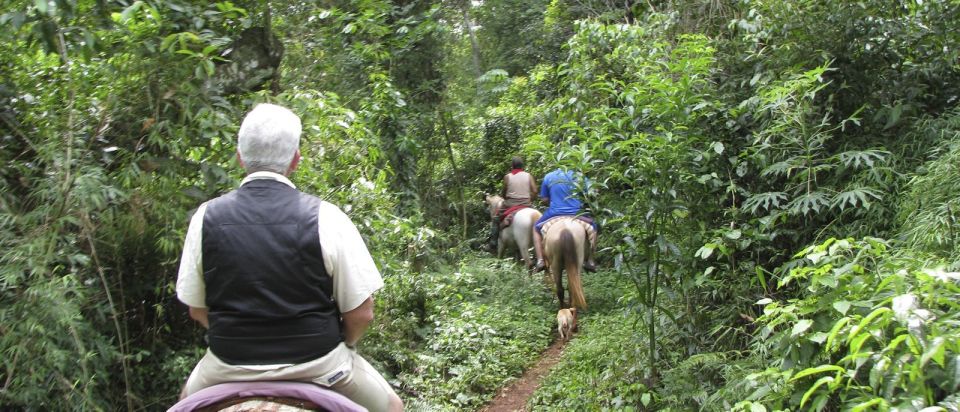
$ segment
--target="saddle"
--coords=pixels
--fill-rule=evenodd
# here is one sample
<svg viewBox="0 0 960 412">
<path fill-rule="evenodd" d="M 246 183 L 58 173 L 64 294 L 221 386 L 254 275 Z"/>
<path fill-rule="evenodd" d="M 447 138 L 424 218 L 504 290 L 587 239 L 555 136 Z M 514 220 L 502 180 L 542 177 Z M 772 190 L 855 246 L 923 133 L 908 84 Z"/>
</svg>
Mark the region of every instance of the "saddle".
<svg viewBox="0 0 960 412">
<path fill-rule="evenodd" d="M 520 210 L 530 207 L 525 205 L 517 205 L 508 208 L 503 211 L 500 215 L 500 229 L 503 229 L 509 226 L 512 222 L 514 215 Z"/>
<path fill-rule="evenodd" d="M 208 411 L 229 411 L 233 412 L 257 410 L 313 410 L 337 412 L 358 412 L 366 410 L 340 394 L 313 384 L 300 382 L 275 381 L 271 382 L 233 382 L 220 384 L 203 389 L 182 400 L 170 408 L 167 412 Z"/>
<path fill-rule="evenodd" d="M 584 229 L 589 237 L 591 242 L 595 242 L 597 231 L 594 226 L 594 220 L 592 217 L 581 215 L 582 216 L 563 215 L 559 216 L 556 216 L 549 219 L 543 223 L 540 229 L 541 234 L 546 233 L 551 226 L 558 222 L 566 220 L 573 220 L 580 224 Z"/>
</svg>

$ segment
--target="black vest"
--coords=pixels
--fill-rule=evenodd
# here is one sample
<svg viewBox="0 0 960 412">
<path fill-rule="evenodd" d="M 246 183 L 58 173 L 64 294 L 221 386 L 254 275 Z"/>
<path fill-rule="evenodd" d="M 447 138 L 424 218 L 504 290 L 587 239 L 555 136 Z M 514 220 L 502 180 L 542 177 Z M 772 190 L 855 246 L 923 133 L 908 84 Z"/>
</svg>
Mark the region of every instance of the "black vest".
<svg viewBox="0 0 960 412">
<path fill-rule="evenodd" d="M 342 340 L 337 306 L 333 300 L 332 278 L 325 272 L 318 231 L 318 209 L 321 202 L 318 198 L 302 193 L 280 181 L 260 179 L 249 181 L 236 190 L 209 202 L 204 215 L 202 237 L 202 259 L 210 326 L 208 336 L 210 349 L 218 358 L 230 364 L 265 364 L 300 363 L 321 357 L 337 346 Z"/>
</svg>

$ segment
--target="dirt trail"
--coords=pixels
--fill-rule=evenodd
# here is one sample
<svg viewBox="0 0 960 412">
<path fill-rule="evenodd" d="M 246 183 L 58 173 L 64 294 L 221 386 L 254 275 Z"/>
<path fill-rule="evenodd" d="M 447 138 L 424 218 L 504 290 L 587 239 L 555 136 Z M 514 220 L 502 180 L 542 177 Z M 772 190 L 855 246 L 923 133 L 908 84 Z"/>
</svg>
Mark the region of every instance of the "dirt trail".
<svg viewBox="0 0 960 412">
<path fill-rule="evenodd" d="M 524 372 L 520 379 L 508 386 L 501 389 L 491 402 L 480 411 L 482 412 L 496 412 L 523 411 L 527 401 L 532 394 L 540 385 L 541 378 L 549 372 L 555 364 L 559 362 L 564 344 L 562 340 L 558 339 L 543 352 L 539 361 L 529 369 Z"/>
</svg>

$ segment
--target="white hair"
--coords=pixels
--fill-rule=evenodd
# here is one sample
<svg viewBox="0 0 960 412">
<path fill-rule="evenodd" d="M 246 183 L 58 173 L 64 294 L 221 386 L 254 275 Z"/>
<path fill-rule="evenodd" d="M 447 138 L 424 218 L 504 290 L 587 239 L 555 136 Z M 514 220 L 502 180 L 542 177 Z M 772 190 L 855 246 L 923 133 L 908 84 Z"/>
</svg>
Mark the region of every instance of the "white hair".
<svg viewBox="0 0 960 412">
<path fill-rule="evenodd" d="M 259 171 L 269 171 L 282 174 L 286 174 L 295 154 L 299 147 L 299 141 L 302 130 L 301 119 L 287 108 L 271 104 L 258 104 L 246 116 L 242 122 L 238 134 L 238 152 L 248 173 Z"/>
</svg>

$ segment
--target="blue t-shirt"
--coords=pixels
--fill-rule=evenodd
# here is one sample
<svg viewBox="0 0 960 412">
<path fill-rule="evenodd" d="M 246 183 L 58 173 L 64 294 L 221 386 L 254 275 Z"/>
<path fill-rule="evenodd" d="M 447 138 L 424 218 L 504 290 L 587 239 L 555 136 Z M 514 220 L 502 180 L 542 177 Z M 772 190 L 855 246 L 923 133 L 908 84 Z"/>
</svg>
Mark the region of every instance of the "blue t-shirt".
<svg viewBox="0 0 960 412">
<path fill-rule="evenodd" d="M 572 171 L 567 170 L 556 169 L 545 176 L 541 185 L 541 189 L 539 194 L 541 198 L 549 198 L 549 205 L 547 214 L 551 216 L 566 215 L 574 215 L 580 212 L 582 205 L 581 201 L 576 195 L 579 176 Z"/>
</svg>

